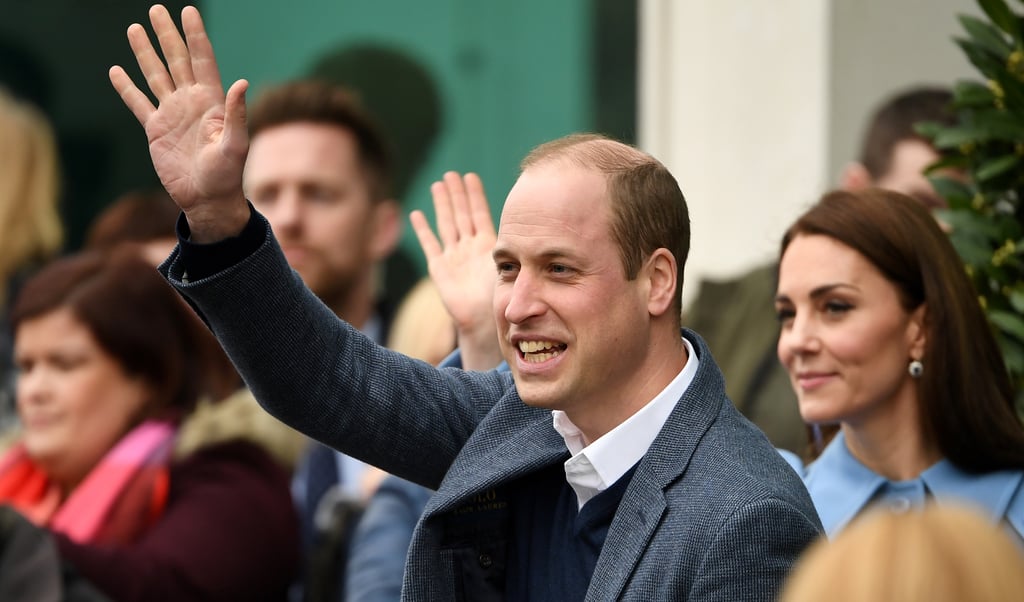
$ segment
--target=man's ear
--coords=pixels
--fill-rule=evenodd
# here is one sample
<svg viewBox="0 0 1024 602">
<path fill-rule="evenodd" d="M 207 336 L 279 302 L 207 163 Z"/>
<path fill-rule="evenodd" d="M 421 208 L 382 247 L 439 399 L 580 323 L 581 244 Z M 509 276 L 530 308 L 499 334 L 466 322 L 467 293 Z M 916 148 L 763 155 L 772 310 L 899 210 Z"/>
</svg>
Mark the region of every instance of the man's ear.
<svg viewBox="0 0 1024 602">
<path fill-rule="evenodd" d="M 871 175 L 865 166 L 858 162 L 853 162 L 846 165 L 842 173 L 840 180 L 840 186 L 844 190 L 853 192 L 867 188 L 873 185 L 874 181 Z"/>
<path fill-rule="evenodd" d="M 648 309 L 651 315 L 659 316 L 672 309 L 676 292 L 677 276 L 677 265 L 674 256 L 666 248 L 659 248 L 652 253 L 645 264 L 642 276 L 646 278 L 649 284 L 648 297 Z"/>
<path fill-rule="evenodd" d="M 397 201 L 390 199 L 378 201 L 374 209 L 372 219 L 373 237 L 371 248 L 374 259 L 380 260 L 390 255 L 396 248 L 400 238 L 402 226 L 400 216 L 401 210 Z"/>
</svg>

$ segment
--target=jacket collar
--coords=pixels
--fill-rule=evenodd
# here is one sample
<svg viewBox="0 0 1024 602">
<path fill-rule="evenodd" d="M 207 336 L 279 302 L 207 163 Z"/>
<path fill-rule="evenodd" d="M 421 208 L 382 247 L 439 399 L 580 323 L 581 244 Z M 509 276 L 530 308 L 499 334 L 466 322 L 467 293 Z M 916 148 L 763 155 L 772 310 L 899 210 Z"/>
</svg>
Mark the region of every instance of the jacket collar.
<svg viewBox="0 0 1024 602">
<path fill-rule="evenodd" d="M 631 511 L 617 513 L 606 537 L 616 544 L 604 547 L 597 563 L 587 595 L 588 600 L 617 599 L 661 520 L 667 506 L 664 489 L 679 478 L 686 469 L 699 442 L 728 401 L 725 396 L 723 378 L 704 341 L 692 331 L 684 330 L 683 335 L 690 341 L 700 360 L 697 373 L 638 466 L 620 503 Z M 458 456 L 425 510 L 424 519 L 456 509 L 473 496 L 570 456 L 561 436 L 554 430 L 550 412 L 526 406 L 512 389 L 479 426 Z M 509 433 L 510 424 L 515 430 Z"/>
<path fill-rule="evenodd" d="M 694 331 L 684 330 L 683 335 L 690 341 L 700 360 L 696 374 L 645 455 L 641 460 L 622 499 L 621 505 L 629 507 L 630 511 L 617 513 L 606 537 L 616 545 L 604 547 L 598 560 L 587 595 L 587 600 L 607 600 L 619 598 L 626 583 L 643 554 L 667 507 L 664 492 L 669 485 L 679 479 L 689 464 L 697 445 L 719 414 L 724 403 L 729 403 L 725 398 L 723 378 L 704 341 Z"/>
</svg>

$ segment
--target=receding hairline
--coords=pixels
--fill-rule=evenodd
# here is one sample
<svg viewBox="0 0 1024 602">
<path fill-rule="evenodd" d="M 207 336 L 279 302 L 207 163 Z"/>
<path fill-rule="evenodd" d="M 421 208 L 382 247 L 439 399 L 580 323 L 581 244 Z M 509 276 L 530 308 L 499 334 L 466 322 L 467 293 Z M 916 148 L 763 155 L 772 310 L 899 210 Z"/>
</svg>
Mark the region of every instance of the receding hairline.
<svg viewBox="0 0 1024 602">
<path fill-rule="evenodd" d="M 565 162 L 581 167 L 607 173 L 633 168 L 646 164 L 661 164 L 653 156 L 630 145 L 596 134 L 573 134 L 536 146 L 521 162 L 520 167 L 521 171 L 552 163 Z"/>
</svg>

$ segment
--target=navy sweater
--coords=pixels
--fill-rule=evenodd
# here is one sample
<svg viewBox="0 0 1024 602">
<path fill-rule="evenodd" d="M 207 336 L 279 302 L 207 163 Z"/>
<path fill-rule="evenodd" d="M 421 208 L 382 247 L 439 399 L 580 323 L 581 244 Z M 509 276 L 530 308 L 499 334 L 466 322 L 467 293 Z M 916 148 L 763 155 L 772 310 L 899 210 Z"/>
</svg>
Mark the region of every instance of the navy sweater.
<svg viewBox="0 0 1024 602">
<path fill-rule="evenodd" d="M 591 499 L 578 512 L 575 492 L 566 481 L 563 465 L 557 463 L 522 479 L 509 489 L 515 492 L 511 500 L 512 516 L 512 530 L 509 543 L 506 588 L 507 600 L 554 601 L 583 600 L 614 515 L 635 470 L 635 466 L 610 487 Z"/>
</svg>

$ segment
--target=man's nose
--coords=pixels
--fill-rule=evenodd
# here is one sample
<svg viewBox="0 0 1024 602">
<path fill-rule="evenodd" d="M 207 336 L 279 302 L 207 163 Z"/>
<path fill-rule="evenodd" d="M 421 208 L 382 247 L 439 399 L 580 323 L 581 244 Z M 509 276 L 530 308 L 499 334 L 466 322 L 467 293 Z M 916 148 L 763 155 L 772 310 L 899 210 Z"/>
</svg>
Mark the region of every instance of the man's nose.
<svg viewBox="0 0 1024 602">
<path fill-rule="evenodd" d="M 297 193 L 290 191 L 284 191 L 268 211 L 264 213 L 276 233 L 293 232 L 300 228 L 303 221 L 303 204 Z"/>
<path fill-rule="evenodd" d="M 532 317 L 539 315 L 544 311 L 546 307 L 541 298 L 540 284 L 538 279 L 529 274 L 526 270 L 521 270 L 517 276 L 508 299 L 504 314 L 507 321 L 514 324 L 521 323 Z"/>
</svg>

